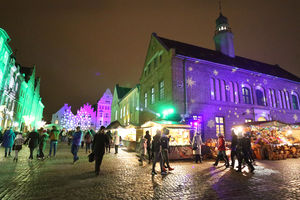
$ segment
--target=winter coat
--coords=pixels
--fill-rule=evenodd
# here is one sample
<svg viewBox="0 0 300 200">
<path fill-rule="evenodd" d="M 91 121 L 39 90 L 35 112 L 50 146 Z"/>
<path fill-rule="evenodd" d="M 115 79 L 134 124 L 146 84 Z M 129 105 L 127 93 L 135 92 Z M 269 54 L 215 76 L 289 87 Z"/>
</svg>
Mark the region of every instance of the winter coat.
<svg viewBox="0 0 300 200">
<path fill-rule="evenodd" d="M 147 150 L 147 139 L 143 138 L 141 138 L 140 143 L 140 154 L 146 154 Z"/>
<path fill-rule="evenodd" d="M 46 146 L 47 141 L 49 137 L 49 135 L 45 132 L 46 133 L 42 133 L 42 135 L 40 137 L 39 149 L 40 149 L 44 150 Z"/>
<path fill-rule="evenodd" d="M 166 135 L 163 134 L 161 138 L 161 143 L 162 149 L 169 149 L 169 142 L 170 138 Z"/>
<path fill-rule="evenodd" d="M 80 130 L 79 132 L 75 132 L 73 135 L 72 145 L 73 144 L 79 146 L 81 142 L 82 137 L 82 133 Z"/>
<path fill-rule="evenodd" d="M 202 140 L 201 135 L 197 135 L 197 134 L 193 137 L 192 146 L 194 147 L 194 144 L 196 144 L 195 146 L 197 146 L 197 149 L 195 150 L 193 150 L 193 155 L 201 155 L 201 145 L 203 144 Z"/>
<path fill-rule="evenodd" d="M 146 134 L 145 137 L 147 140 L 147 149 L 151 148 L 151 138 L 150 134 Z"/>
<path fill-rule="evenodd" d="M 6 148 L 11 148 L 13 145 L 15 137 L 15 133 L 10 129 L 11 130 L 6 130 L 3 136 L 3 140 L 2 145 L 3 146 Z"/>
<path fill-rule="evenodd" d="M 116 145 L 120 145 L 120 137 L 117 133 L 114 138 L 114 144 Z"/>
<path fill-rule="evenodd" d="M 237 146 L 238 142 L 238 139 L 236 135 L 234 135 L 232 136 L 231 145 L 231 149 L 232 151 L 236 151 Z"/>
<path fill-rule="evenodd" d="M 90 144 L 92 141 L 92 136 L 90 132 L 87 132 L 84 138 L 85 143 Z"/>
<path fill-rule="evenodd" d="M 14 142 L 13 150 L 18 150 L 19 152 L 22 148 L 22 146 L 24 142 L 24 140 L 21 134 L 18 134 L 15 139 Z"/>
<path fill-rule="evenodd" d="M 221 151 L 225 151 L 226 150 L 225 145 L 225 141 L 223 136 L 219 136 L 218 141 L 218 150 Z"/>
<path fill-rule="evenodd" d="M 25 140 L 24 144 L 26 144 L 29 140 L 28 147 L 31 148 L 36 148 L 38 146 L 39 142 L 39 134 L 35 131 L 33 131 L 29 133 L 26 140 Z"/>
<path fill-rule="evenodd" d="M 52 129 L 49 135 L 50 136 L 50 140 L 53 141 L 58 141 L 59 140 L 59 136 L 60 134 L 59 130 L 53 129 Z"/>
<path fill-rule="evenodd" d="M 161 150 L 161 137 L 160 135 L 156 135 L 153 137 L 152 146 L 152 152 L 160 152 Z"/>
<path fill-rule="evenodd" d="M 110 144 L 109 143 L 109 140 L 106 134 L 102 133 L 96 133 L 94 137 L 92 149 L 96 156 L 100 155 L 104 153 L 105 153 L 105 149 L 106 145 Z"/>
</svg>

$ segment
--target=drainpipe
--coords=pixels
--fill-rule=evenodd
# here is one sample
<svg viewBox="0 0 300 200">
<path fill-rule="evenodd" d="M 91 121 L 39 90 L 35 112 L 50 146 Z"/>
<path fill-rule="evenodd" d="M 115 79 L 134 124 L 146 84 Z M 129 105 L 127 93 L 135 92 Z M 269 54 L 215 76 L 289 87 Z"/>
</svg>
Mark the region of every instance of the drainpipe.
<svg viewBox="0 0 300 200">
<path fill-rule="evenodd" d="M 183 79 L 184 95 L 184 114 L 186 117 L 187 113 L 187 96 L 186 81 L 186 59 L 184 59 L 183 62 Z"/>
</svg>

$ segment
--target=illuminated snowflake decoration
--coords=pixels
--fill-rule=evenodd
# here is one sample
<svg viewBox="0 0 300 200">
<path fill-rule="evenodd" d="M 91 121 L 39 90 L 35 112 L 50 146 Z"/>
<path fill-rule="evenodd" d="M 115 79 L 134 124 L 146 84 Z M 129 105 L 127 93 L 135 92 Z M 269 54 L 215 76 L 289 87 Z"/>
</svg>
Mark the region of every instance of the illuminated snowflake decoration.
<svg viewBox="0 0 300 200">
<path fill-rule="evenodd" d="M 231 110 L 229 110 L 229 113 L 231 113 Z"/>
<path fill-rule="evenodd" d="M 230 115 L 228 115 L 228 118 L 230 118 Z"/>
<path fill-rule="evenodd" d="M 237 108 L 234 109 L 237 110 Z"/>
<path fill-rule="evenodd" d="M 246 111 L 247 114 L 250 114 L 250 110 L 248 108 Z"/>
<path fill-rule="evenodd" d="M 221 109 L 223 108 L 219 107 L 219 111 L 223 110 Z"/>
<path fill-rule="evenodd" d="M 294 113 L 293 118 L 296 122 L 298 120 L 298 116 L 295 114 Z"/>
<path fill-rule="evenodd" d="M 217 76 L 219 72 L 216 70 L 214 70 L 213 73 L 216 77 Z"/>
<path fill-rule="evenodd" d="M 195 103 L 195 100 L 193 99 L 191 99 L 191 103 Z"/>
<path fill-rule="evenodd" d="M 192 80 L 192 77 L 188 77 L 187 82 L 188 87 L 193 87 L 194 84 L 195 86 L 196 81 Z"/>
<path fill-rule="evenodd" d="M 265 85 L 269 82 L 265 79 L 264 78 L 263 82 Z"/>
<path fill-rule="evenodd" d="M 232 68 L 232 73 L 236 72 L 238 68 L 234 67 L 236 68 Z"/>
<path fill-rule="evenodd" d="M 193 68 L 192 67 L 188 67 L 188 71 L 193 71 Z"/>
<path fill-rule="evenodd" d="M 287 90 L 285 87 L 284 89 L 283 89 L 285 93 Z"/>
<path fill-rule="evenodd" d="M 283 113 L 286 114 L 286 112 L 287 111 L 283 110 Z"/>
<path fill-rule="evenodd" d="M 248 82 L 251 80 L 247 79 L 247 83 Z"/>
<path fill-rule="evenodd" d="M 226 85 L 226 90 L 229 91 L 230 91 L 230 86 L 228 85 Z"/>
<path fill-rule="evenodd" d="M 215 127 L 215 123 L 214 120 L 209 120 L 207 126 L 210 128 L 214 128 Z"/>
<path fill-rule="evenodd" d="M 239 115 L 235 116 L 238 118 L 239 118 Z"/>
</svg>

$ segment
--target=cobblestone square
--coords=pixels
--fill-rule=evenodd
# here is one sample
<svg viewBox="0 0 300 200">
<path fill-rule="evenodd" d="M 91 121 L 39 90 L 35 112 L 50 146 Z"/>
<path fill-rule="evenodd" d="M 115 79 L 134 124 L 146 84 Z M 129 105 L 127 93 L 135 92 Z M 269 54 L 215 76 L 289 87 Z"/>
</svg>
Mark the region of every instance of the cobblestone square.
<svg viewBox="0 0 300 200">
<path fill-rule="evenodd" d="M 300 176 L 299 172 L 300 166 L 300 159 L 292 159 L 277 161 L 258 161 L 254 174 L 248 173 L 246 168 L 243 173 L 238 173 L 231 169 L 226 169 L 221 162 L 217 168 L 212 166 L 213 161 L 205 161 L 201 164 L 196 164 L 189 161 L 181 161 L 171 162 L 172 167 L 176 169 L 163 176 L 159 174 L 155 176 L 151 176 L 151 165 L 145 163 L 141 167 L 135 153 L 130 153 L 122 150 L 116 155 L 113 150 L 105 155 L 102 163 L 100 175 L 97 178 L 94 173 L 94 163 L 89 163 L 84 149 L 80 149 L 79 154 L 80 160 L 73 165 L 70 150 L 70 146 L 59 142 L 57 156 L 43 161 L 38 160 L 28 161 L 29 150 L 25 145 L 20 153 L 18 163 L 13 162 L 13 156 L 9 158 L 4 158 L 4 149 L 1 147 L 0 156 L 0 199 L 4 200 L 13 199 L 24 199 L 28 200 L 41 199 L 68 199 L 72 200 L 77 199 L 168 199 L 274 199 L 300 199 Z M 157 163 L 157 170 L 160 168 Z M 48 152 L 48 144 L 46 152 Z"/>
</svg>

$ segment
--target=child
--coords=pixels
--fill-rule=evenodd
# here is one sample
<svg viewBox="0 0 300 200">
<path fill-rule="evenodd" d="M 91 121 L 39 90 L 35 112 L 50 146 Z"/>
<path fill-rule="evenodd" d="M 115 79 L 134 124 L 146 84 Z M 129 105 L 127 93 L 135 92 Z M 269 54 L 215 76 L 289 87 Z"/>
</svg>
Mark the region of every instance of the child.
<svg viewBox="0 0 300 200">
<path fill-rule="evenodd" d="M 14 161 L 16 161 L 17 163 L 18 159 L 18 153 L 22 148 L 22 146 L 24 142 L 24 140 L 22 136 L 22 133 L 18 133 L 14 141 L 13 150 L 15 150 L 15 154 Z"/>
</svg>

